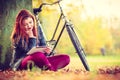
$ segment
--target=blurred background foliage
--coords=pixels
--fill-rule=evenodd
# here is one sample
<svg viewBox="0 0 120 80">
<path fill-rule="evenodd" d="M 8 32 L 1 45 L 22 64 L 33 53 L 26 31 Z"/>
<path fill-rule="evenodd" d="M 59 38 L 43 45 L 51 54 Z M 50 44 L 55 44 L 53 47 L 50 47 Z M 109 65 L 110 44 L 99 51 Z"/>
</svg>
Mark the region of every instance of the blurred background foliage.
<svg viewBox="0 0 120 80">
<path fill-rule="evenodd" d="M 87 55 L 88 54 L 119 54 L 120 52 L 120 29 L 118 25 L 115 24 L 119 24 L 116 22 L 119 22 L 119 18 L 118 18 L 114 16 L 110 17 L 111 18 L 106 18 L 102 16 L 89 16 L 87 12 L 86 11 L 85 6 L 82 2 L 82 0 L 76 0 L 75 1 L 79 1 L 78 4 L 80 5 L 76 5 L 77 2 L 72 2 L 73 0 L 71 0 L 71 2 L 69 0 L 62 0 L 61 3 L 62 7 L 64 11 L 64 12 L 69 20 L 73 23 L 74 27 L 82 45 Z M 49 6 L 45 6 L 42 8 L 42 12 L 39 13 L 39 17 L 45 33 L 47 38 L 47 40 L 49 40 L 51 39 L 57 23 L 57 21 L 60 15 L 60 13 L 58 5 L 57 4 L 55 5 Z M 66 53 L 72 54 L 76 52 L 75 51 L 73 46 L 66 31 L 67 30 L 65 30 L 60 41 L 57 46 L 57 52 Z M 41 4 L 45 2 L 50 3 L 51 3 L 57 0 L 33 0 L 33 8 L 38 8 L 40 5 Z M 63 21 L 60 26 L 58 33 L 57 31 L 56 39 L 59 34 L 60 29 L 61 30 L 63 23 Z"/>
</svg>

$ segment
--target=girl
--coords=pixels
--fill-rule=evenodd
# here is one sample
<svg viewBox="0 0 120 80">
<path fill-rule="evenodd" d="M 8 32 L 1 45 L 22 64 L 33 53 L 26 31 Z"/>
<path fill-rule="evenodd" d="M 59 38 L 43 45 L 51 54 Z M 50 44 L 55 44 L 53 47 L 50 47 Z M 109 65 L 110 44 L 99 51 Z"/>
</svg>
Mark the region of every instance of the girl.
<svg viewBox="0 0 120 80">
<path fill-rule="evenodd" d="M 16 21 L 11 35 L 11 39 L 12 45 L 14 49 L 13 50 L 13 55 L 10 65 L 13 70 L 20 70 L 27 69 L 27 66 L 30 61 L 34 62 L 34 64 L 38 67 L 42 69 L 45 68 L 45 70 L 49 70 L 56 71 L 59 69 L 63 68 L 69 64 L 70 60 L 69 56 L 65 54 L 57 55 L 53 56 L 49 56 L 49 57 L 44 54 L 45 53 L 49 54 L 51 50 L 46 46 L 46 44 L 44 37 L 40 31 L 41 30 L 37 30 L 36 23 L 36 19 L 35 21 L 34 15 L 27 10 L 23 9 L 24 10 L 21 10 L 18 14 L 16 18 Z M 40 46 L 45 46 L 42 50 L 44 51 L 39 51 L 32 53 L 34 54 L 27 55 L 27 54 L 29 51 L 30 50 L 34 47 L 36 47 L 37 43 Z M 31 67 L 31 62 L 30 65 Z"/>
</svg>

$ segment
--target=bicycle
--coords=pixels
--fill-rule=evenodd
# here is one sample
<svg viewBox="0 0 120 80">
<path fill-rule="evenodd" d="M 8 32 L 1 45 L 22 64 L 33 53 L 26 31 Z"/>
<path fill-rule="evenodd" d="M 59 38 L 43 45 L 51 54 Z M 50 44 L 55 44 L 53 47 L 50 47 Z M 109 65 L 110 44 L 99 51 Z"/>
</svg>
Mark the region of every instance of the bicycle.
<svg viewBox="0 0 120 80">
<path fill-rule="evenodd" d="M 52 51 L 49 56 L 54 55 L 54 51 L 58 43 L 65 28 L 66 28 L 67 31 L 70 38 L 77 53 L 83 64 L 83 65 L 87 71 L 90 71 L 90 69 L 86 59 L 85 52 L 81 45 L 81 44 L 75 32 L 73 24 L 71 24 L 64 14 L 63 10 L 60 4 L 60 1 L 62 0 L 59 0 L 53 3 L 43 3 L 38 7 L 40 8 L 35 8 L 34 7 L 33 12 L 35 15 L 37 20 L 38 26 L 40 26 L 40 22 L 38 17 L 38 13 L 42 11 L 42 7 L 45 5 L 51 5 L 58 4 L 59 5 L 60 13 L 61 11 L 59 19 L 56 26 L 55 30 L 52 37 L 50 41 L 48 41 L 50 44 L 51 42 L 54 43 L 54 48 L 53 46 Z M 60 22 L 63 18 L 64 20 L 65 21 L 63 26 L 56 41 L 54 39 L 55 36 L 60 23 Z M 43 31 L 41 26 L 41 31 L 44 33 Z M 46 36 L 44 34 L 42 35 Z"/>
</svg>

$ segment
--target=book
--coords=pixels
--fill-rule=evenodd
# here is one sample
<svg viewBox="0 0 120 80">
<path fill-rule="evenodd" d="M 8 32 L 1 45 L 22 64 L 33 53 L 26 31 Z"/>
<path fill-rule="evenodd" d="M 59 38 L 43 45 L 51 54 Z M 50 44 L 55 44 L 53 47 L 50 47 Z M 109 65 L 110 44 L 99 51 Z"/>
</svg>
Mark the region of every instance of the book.
<svg viewBox="0 0 120 80">
<path fill-rule="evenodd" d="M 46 46 L 40 46 L 38 47 L 33 47 L 27 54 L 27 55 L 34 54 L 36 52 L 40 52 L 45 53 L 44 48 L 45 50 Z"/>
</svg>

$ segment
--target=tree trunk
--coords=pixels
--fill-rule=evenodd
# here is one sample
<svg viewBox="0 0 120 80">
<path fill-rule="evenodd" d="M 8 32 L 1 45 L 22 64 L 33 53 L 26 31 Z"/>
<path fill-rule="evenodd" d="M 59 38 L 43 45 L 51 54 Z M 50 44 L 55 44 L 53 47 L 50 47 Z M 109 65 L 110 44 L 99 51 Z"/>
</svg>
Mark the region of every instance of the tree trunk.
<svg viewBox="0 0 120 80">
<path fill-rule="evenodd" d="M 32 0 L 1 0 L 0 3 L 0 70 L 3 70 L 9 68 L 9 64 L 11 59 L 11 52 L 12 54 L 10 39 L 11 31 L 12 31 L 15 20 L 15 18 L 18 12 L 22 9 L 27 9 L 31 11 L 32 11 Z"/>
</svg>

